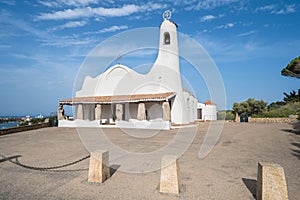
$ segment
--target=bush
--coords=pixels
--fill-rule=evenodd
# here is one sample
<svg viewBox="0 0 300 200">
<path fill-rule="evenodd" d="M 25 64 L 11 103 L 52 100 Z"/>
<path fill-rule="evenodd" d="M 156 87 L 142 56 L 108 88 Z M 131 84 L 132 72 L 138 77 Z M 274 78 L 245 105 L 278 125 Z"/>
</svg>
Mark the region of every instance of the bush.
<svg viewBox="0 0 300 200">
<path fill-rule="evenodd" d="M 49 121 L 51 125 L 52 126 L 58 126 L 58 124 L 57 115 L 53 116 L 49 116 L 48 119 L 49 117 Z"/>
<path fill-rule="evenodd" d="M 224 111 L 224 110 L 222 111 L 218 111 L 217 114 L 217 119 L 220 120 L 234 120 L 235 118 L 235 116 L 231 110 Z"/>
<path fill-rule="evenodd" d="M 23 121 L 19 123 L 19 126 L 25 126 L 30 124 L 34 125 L 33 124 L 43 123 L 45 119 L 46 118 L 34 118 L 29 121 Z"/>
<path fill-rule="evenodd" d="M 283 118 L 291 116 L 289 115 L 294 115 L 298 114 L 298 118 L 299 118 L 300 104 L 300 102 L 296 102 L 294 103 L 289 103 L 281 107 L 276 109 L 274 108 L 272 109 L 259 114 L 254 115 L 251 117 L 256 118 Z"/>
</svg>

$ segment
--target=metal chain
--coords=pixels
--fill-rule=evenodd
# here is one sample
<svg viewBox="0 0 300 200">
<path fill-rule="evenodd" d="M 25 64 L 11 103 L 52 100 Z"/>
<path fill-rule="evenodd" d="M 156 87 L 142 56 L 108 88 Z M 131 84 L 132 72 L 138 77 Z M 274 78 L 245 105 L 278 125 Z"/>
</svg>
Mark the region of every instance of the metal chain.
<svg viewBox="0 0 300 200">
<path fill-rule="evenodd" d="M 76 164 L 90 157 L 90 155 L 88 155 L 82 158 L 72 162 L 65 164 L 57 166 L 49 167 L 37 167 L 23 164 L 19 162 L 18 157 L 12 158 L 7 157 L 0 153 L 0 156 L 5 160 L 7 160 L 12 163 L 27 169 L 42 171 L 57 171 L 53 169 L 57 169 L 62 168 Z M 13 160 L 14 158 L 15 160 L 15 161 Z"/>
</svg>

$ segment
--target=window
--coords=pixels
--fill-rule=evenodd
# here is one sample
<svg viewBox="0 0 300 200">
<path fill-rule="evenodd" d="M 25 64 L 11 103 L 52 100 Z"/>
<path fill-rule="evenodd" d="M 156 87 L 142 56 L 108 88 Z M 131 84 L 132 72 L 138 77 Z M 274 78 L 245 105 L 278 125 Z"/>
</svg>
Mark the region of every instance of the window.
<svg viewBox="0 0 300 200">
<path fill-rule="evenodd" d="M 167 32 L 165 32 L 164 35 L 164 43 L 165 45 L 169 45 L 170 43 L 170 34 Z"/>
</svg>

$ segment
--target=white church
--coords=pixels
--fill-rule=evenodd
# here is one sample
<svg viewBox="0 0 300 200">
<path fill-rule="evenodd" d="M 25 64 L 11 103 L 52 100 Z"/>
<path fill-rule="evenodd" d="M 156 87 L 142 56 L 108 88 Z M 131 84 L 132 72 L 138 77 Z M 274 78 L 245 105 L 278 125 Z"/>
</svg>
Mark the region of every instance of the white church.
<svg viewBox="0 0 300 200">
<path fill-rule="evenodd" d="M 216 120 L 216 105 L 209 101 L 203 103 L 199 103 L 196 97 L 189 92 L 183 89 L 180 72 L 177 31 L 177 25 L 170 20 L 171 13 L 166 11 L 164 14 L 164 19 L 160 26 L 160 35 L 158 55 L 150 71 L 146 74 L 141 74 L 121 64 L 117 64 L 107 69 L 106 71 L 94 78 L 87 76 L 84 81 L 80 90 L 76 92 L 75 97 L 70 99 L 59 101 L 58 114 L 59 127 L 108 127 L 158 129 L 162 129 L 167 130 L 173 127 L 178 127 L 192 124 L 198 121 L 207 120 Z M 63 105 L 74 106 L 74 120 L 69 120 L 64 114 Z"/>
</svg>

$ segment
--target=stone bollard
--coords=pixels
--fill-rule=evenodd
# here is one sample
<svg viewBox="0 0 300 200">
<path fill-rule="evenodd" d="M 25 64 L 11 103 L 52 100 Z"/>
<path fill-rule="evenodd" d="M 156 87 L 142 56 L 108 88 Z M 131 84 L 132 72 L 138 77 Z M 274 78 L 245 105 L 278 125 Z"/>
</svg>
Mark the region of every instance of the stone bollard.
<svg viewBox="0 0 300 200">
<path fill-rule="evenodd" d="M 259 162 L 258 165 L 257 181 L 256 190 L 256 199 L 259 200 L 271 200 L 275 199 L 288 200 L 288 194 L 286 181 L 285 177 L 284 170 L 280 165 L 262 162 Z"/>
<path fill-rule="evenodd" d="M 89 182 L 102 183 L 110 177 L 109 159 L 109 155 L 108 151 L 100 150 L 98 150 L 91 153 L 89 166 L 88 181 Z"/>
<path fill-rule="evenodd" d="M 160 188 L 160 192 L 162 193 L 166 193 L 179 195 L 181 187 L 180 172 L 178 163 L 177 158 L 177 156 L 170 155 L 166 155 L 162 158 L 161 169 Z"/>
</svg>

